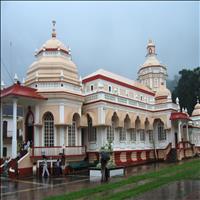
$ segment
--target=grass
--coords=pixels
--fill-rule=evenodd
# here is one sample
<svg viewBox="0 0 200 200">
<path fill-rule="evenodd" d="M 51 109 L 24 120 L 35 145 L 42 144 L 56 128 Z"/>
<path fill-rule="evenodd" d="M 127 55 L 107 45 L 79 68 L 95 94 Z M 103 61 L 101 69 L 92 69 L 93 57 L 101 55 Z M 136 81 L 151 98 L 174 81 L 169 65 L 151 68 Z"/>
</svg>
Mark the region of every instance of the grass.
<svg viewBox="0 0 200 200">
<path fill-rule="evenodd" d="M 194 160 L 178 165 L 171 165 L 159 170 L 155 172 L 151 172 L 140 175 L 130 177 L 117 182 L 111 183 L 106 183 L 98 186 L 80 190 L 75 192 L 70 193 L 57 196 L 45 198 L 45 200 L 73 200 L 82 198 L 86 199 L 105 200 L 110 200 L 108 199 L 117 200 L 126 199 L 132 197 L 134 197 L 145 192 L 161 187 L 163 185 L 168 184 L 175 181 L 186 179 L 200 179 L 200 159 Z M 150 180 L 143 184 L 133 185 L 133 183 L 138 183 L 143 180 Z M 123 186 L 130 184 L 130 188 L 125 187 L 123 191 Z M 120 189 L 120 192 L 116 191 Z"/>
</svg>

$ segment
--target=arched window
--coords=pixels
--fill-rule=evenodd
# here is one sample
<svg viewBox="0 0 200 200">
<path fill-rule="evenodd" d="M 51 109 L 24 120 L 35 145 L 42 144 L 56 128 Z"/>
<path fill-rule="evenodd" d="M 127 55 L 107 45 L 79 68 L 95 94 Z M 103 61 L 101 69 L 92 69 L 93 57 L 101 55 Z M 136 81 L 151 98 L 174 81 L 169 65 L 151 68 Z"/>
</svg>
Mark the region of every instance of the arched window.
<svg viewBox="0 0 200 200">
<path fill-rule="evenodd" d="M 69 125 L 68 128 L 68 145 L 71 146 L 75 146 L 76 142 L 76 135 L 77 125 L 75 120 L 73 120 L 72 125 Z"/>
<path fill-rule="evenodd" d="M 89 142 L 96 142 L 96 128 L 92 126 L 92 119 L 88 114 L 88 136 Z"/>
<path fill-rule="evenodd" d="M 137 141 L 136 140 L 136 130 L 135 129 L 131 129 L 130 134 L 130 140 L 133 142 Z"/>
<path fill-rule="evenodd" d="M 44 120 L 44 146 L 54 146 L 54 120 L 53 116 L 50 112 L 46 112 L 48 113 L 45 113 L 43 118 Z"/>
<path fill-rule="evenodd" d="M 126 129 L 124 127 L 120 127 L 119 130 L 119 140 L 121 141 L 125 141 L 126 139 Z"/>
<path fill-rule="evenodd" d="M 139 132 L 140 134 L 140 141 L 144 142 L 145 140 L 145 132 L 142 128 Z"/>
<path fill-rule="evenodd" d="M 153 131 L 151 130 L 146 131 L 148 132 L 149 136 L 149 142 L 152 143 L 153 143 Z"/>
<path fill-rule="evenodd" d="M 114 136 L 115 128 L 114 123 L 112 120 L 112 125 L 108 127 L 107 128 L 107 141 L 112 142 L 114 141 Z"/>
<path fill-rule="evenodd" d="M 158 140 L 166 140 L 166 130 L 165 132 L 163 123 L 159 122 L 158 125 L 157 129 L 158 127 Z"/>
<path fill-rule="evenodd" d="M 3 137 L 7 137 L 7 126 L 8 128 L 7 123 L 8 125 L 7 121 L 3 121 Z"/>
</svg>

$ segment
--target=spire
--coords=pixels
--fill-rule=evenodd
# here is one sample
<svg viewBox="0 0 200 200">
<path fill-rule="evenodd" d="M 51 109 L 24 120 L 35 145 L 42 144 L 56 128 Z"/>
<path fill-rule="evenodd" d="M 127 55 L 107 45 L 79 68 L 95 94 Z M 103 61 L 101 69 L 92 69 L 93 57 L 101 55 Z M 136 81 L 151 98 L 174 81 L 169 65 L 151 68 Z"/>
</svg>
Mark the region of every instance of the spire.
<svg viewBox="0 0 200 200">
<path fill-rule="evenodd" d="M 53 26 L 52 31 L 52 38 L 56 38 L 56 32 L 55 27 L 56 21 L 54 19 L 52 22 Z"/>
<path fill-rule="evenodd" d="M 197 95 L 197 104 L 199 104 L 199 99 Z"/>
<path fill-rule="evenodd" d="M 147 56 L 154 55 L 156 55 L 155 50 L 155 46 L 152 40 L 153 39 L 149 39 L 147 46 Z"/>
</svg>

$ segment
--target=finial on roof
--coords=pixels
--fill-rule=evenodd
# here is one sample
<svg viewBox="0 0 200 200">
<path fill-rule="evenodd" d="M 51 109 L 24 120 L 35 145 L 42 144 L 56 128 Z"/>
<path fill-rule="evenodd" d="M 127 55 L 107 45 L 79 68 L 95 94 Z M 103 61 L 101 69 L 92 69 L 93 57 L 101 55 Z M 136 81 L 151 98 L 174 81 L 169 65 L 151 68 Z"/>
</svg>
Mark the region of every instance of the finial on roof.
<svg viewBox="0 0 200 200">
<path fill-rule="evenodd" d="M 197 104 L 199 104 L 199 99 L 197 95 Z"/>
<path fill-rule="evenodd" d="M 26 84 L 25 83 L 25 78 L 23 77 L 22 81 L 22 85 Z"/>
<path fill-rule="evenodd" d="M 54 20 L 52 20 L 53 27 L 52 30 L 52 38 L 55 38 L 56 36 L 56 32 L 55 27 L 56 21 Z"/>
<path fill-rule="evenodd" d="M 5 88 L 5 84 L 3 80 L 1 82 L 1 89 L 4 89 Z"/>
<path fill-rule="evenodd" d="M 18 77 L 16 73 L 15 72 L 14 79 L 14 83 L 17 83 L 18 79 Z"/>
<path fill-rule="evenodd" d="M 179 105 L 179 98 L 177 96 L 176 100 L 176 104 Z"/>
</svg>

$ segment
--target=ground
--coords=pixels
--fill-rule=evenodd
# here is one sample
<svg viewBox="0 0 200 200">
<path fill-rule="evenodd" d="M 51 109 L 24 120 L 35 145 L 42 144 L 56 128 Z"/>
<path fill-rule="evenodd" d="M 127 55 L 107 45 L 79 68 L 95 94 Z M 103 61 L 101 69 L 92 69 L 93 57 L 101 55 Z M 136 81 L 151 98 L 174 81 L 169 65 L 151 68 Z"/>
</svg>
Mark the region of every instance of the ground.
<svg viewBox="0 0 200 200">
<path fill-rule="evenodd" d="M 97 200 L 104 199 L 102 200 L 110 199 L 114 200 L 127 199 L 146 200 L 152 199 L 157 200 L 161 199 L 166 200 L 170 199 L 179 200 L 195 200 L 200 199 L 200 158 L 172 164 L 158 163 L 132 167 L 126 169 L 126 173 L 125 177 L 112 178 L 109 182 L 102 184 L 99 180 L 93 181 L 89 180 L 87 173 L 80 175 L 71 175 L 65 177 L 44 179 L 40 178 L 30 178 L 18 180 L 13 180 L 1 177 L 1 198 L 13 200 L 20 199 L 40 199 L 51 200 L 60 199 L 58 200 L 67 199 L 88 199 Z"/>
</svg>

